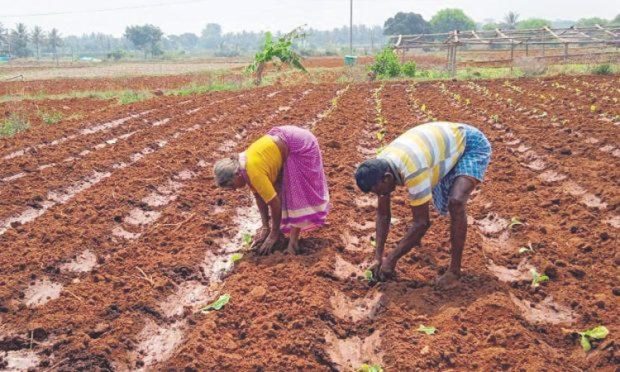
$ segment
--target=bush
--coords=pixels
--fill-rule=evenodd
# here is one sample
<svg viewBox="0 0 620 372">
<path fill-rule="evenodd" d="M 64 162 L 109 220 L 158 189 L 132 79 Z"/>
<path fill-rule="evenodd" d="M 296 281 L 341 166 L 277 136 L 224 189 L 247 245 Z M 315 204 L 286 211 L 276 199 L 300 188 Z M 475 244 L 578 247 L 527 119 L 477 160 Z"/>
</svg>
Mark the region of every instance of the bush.
<svg viewBox="0 0 620 372">
<path fill-rule="evenodd" d="M 402 74 L 406 76 L 411 78 L 415 77 L 416 73 L 416 66 L 415 62 L 411 61 L 410 61 L 403 64 L 402 63 L 401 70 Z"/>
<path fill-rule="evenodd" d="M 596 66 L 592 69 L 592 73 L 598 75 L 612 75 L 613 73 L 611 64 L 607 63 Z"/>
<path fill-rule="evenodd" d="M 371 70 L 379 77 L 397 77 L 401 71 L 401 67 L 396 54 L 392 48 L 388 47 L 382 50 L 375 58 L 375 63 L 371 66 Z"/>
</svg>

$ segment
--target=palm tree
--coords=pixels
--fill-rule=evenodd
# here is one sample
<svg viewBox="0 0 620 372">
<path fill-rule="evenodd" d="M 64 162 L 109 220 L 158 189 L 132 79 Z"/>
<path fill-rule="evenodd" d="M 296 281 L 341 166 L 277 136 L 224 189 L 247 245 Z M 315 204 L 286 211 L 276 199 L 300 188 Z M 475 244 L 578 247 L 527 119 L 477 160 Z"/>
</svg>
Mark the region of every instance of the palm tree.
<svg viewBox="0 0 620 372">
<path fill-rule="evenodd" d="M 31 42 L 35 45 L 36 55 L 37 61 L 40 57 L 40 45 L 44 42 L 45 38 L 45 34 L 40 26 L 35 26 L 32 32 L 31 37 Z"/>
<path fill-rule="evenodd" d="M 48 36 L 48 44 L 53 52 L 54 58 L 58 65 L 58 57 L 57 50 L 62 44 L 62 40 L 59 31 L 55 28 L 53 28 L 50 32 Z"/>
<path fill-rule="evenodd" d="M 518 13 L 511 11 L 504 17 L 504 21 L 507 29 L 515 29 L 517 23 L 520 16 Z"/>
</svg>

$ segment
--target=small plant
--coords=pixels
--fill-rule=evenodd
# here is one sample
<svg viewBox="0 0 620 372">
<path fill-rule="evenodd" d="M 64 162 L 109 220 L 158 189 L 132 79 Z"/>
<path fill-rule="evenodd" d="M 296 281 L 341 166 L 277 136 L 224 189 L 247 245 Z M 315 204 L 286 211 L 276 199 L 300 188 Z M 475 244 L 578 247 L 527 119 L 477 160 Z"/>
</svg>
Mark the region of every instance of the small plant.
<svg viewBox="0 0 620 372">
<path fill-rule="evenodd" d="M 524 225 L 517 217 L 512 217 L 510 222 L 508 226 L 508 227 L 510 230 L 514 230 L 517 226 L 521 226 Z"/>
<path fill-rule="evenodd" d="M 220 296 L 217 300 L 210 304 L 204 307 L 199 310 L 203 313 L 208 313 L 211 311 L 216 310 L 220 310 L 228 303 L 230 299 L 230 295 L 229 294 L 225 294 Z"/>
<path fill-rule="evenodd" d="M 11 137 L 18 133 L 22 132 L 26 130 L 31 126 L 27 118 L 17 113 L 13 113 L 3 121 L 0 122 L 0 137 Z"/>
<path fill-rule="evenodd" d="M 374 280 L 374 276 L 372 270 L 368 269 L 364 271 L 364 278 L 369 282 L 375 281 Z"/>
<path fill-rule="evenodd" d="M 527 245 L 529 246 L 523 246 L 519 248 L 519 254 L 530 253 L 534 253 L 535 251 L 533 247 L 531 242 Z"/>
<path fill-rule="evenodd" d="M 426 326 L 422 324 L 421 324 L 417 330 L 418 331 L 422 333 L 424 333 L 428 335 L 432 335 L 436 333 L 437 329 L 435 327 L 431 326 Z"/>
<path fill-rule="evenodd" d="M 362 364 L 358 369 L 357 371 L 360 372 L 383 372 L 383 370 L 381 366 L 379 365 L 374 365 Z"/>
<path fill-rule="evenodd" d="M 244 254 L 239 253 L 235 253 L 230 256 L 230 259 L 233 264 L 237 262 L 242 259 L 243 255 Z"/>
<path fill-rule="evenodd" d="M 253 239 L 252 235 L 248 233 L 244 233 L 242 236 L 242 240 L 243 244 L 247 247 L 250 247 L 253 241 Z"/>
<path fill-rule="evenodd" d="M 389 47 L 385 47 L 381 52 L 376 55 L 375 59 L 375 63 L 371 66 L 370 70 L 380 77 L 386 77 L 391 78 L 396 77 L 400 74 L 401 70 L 401 66 L 398 60 L 398 58 L 393 48 Z"/>
<path fill-rule="evenodd" d="M 580 341 L 581 345 L 585 352 L 590 351 L 592 346 L 590 340 L 594 339 L 598 340 L 606 338 L 609 333 L 608 329 L 604 326 L 597 326 L 597 327 L 581 332 L 577 332 L 581 336 Z"/>
<path fill-rule="evenodd" d="M 497 114 L 493 114 L 495 115 L 492 115 L 490 119 L 491 119 L 492 122 L 496 124 L 499 123 L 500 120 L 498 115 Z"/>
<path fill-rule="evenodd" d="M 531 285 L 533 289 L 534 288 L 539 287 L 540 283 L 544 282 L 549 281 L 549 277 L 547 275 L 543 274 L 539 274 L 535 268 L 531 268 L 530 272 L 533 278 Z"/>
<path fill-rule="evenodd" d="M 591 105 L 590 107 L 590 111 L 593 113 L 595 113 L 597 109 L 597 106 L 595 105 Z"/>
<path fill-rule="evenodd" d="M 62 113 L 55 111 L 50 112 L 46 112 L 44 111 L 45 112 L 40 112 L 39 114 L 43 122 L 48 125 L 52 125 L 56 124 L 61 121 L 63 117 Z"/>
<path fill-rule="evenodd" d="M 607 63 L 596 66 L 597 67 L 593 68 L 592 73 L 598 75 L 610 75 L 613 73 L 611 64 Z"/>
<path fill-rule="evenodd" d="M 401 71 L 404 76 L 412 78 L 415 77 L 416 73 L 416 69 L 417 67 L 415 62 L 411 61 L 404 63 L 401 67 Z"/>
</svg>

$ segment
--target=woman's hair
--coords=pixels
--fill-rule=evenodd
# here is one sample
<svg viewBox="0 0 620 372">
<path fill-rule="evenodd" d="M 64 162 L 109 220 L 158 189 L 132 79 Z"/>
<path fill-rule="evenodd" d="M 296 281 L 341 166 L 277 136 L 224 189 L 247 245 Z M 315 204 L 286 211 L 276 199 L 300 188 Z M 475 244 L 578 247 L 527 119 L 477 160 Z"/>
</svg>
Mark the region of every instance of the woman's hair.
<svg viewBox="0 0 620 372">
<path fill-rule="evenodd" d="M 223 188 L 231 188 L 234 184 L 234 179 L 237 174 L 239 170 L 239 161 L 234 158 L 225 158 L 216 162 L 214 166 L 214 173 L 217 186 Z"/>
<path fill-rule="evenodd" d="M 365 161 L 361 164 L 358 167 L 355 174 L 356 183 L 360 190 L 366 193 L 370 192 L 373 187 L 380 182 L 385 174 L 389 169 L 389 165 L 387 161 L 383 159 L 371 159 Z"/>
</svg>

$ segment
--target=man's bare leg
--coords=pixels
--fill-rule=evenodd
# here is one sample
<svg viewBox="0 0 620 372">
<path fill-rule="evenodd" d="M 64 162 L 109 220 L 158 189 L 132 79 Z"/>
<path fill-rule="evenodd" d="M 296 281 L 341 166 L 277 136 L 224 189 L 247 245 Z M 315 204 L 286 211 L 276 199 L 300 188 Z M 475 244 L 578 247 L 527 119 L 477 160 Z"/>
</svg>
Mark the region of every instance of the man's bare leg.
<svg viewBox="0 0 620 372">
<path fill-rule="evenodd" d="M 450 192 L 449 202 L 448 207 L 451 219 L 451 261 L 448 270 L 437 280 L 437 284 L 442 287 L 449 287 L 455 284 L 460 277 L 460 273 L 462 256 L 467 234 L 467 219 L 466 204 L 472 192 L 478 183 L 478 181 L 470 177 L 464 176 L 459 176 L 455 181 Z"/>
</svg>

